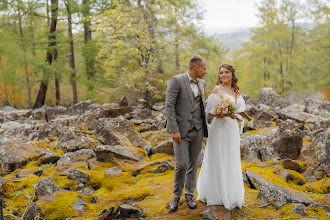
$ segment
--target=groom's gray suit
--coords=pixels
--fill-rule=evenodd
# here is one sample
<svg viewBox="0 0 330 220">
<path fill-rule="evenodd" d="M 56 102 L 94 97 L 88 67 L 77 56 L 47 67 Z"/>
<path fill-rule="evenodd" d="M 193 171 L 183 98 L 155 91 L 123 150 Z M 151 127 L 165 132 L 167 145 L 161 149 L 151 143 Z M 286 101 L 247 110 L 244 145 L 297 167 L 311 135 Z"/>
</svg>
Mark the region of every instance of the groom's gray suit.
<svg viewBox="0 0 330 220">
<path fill-rule="evenodd" d="M 175 160 L 174 187 L 174 194 L 178 199 L 182 194 L 183 186 L 185 186 L 187 196 L 188 195 L 194 196 L 194 192 L 196 187 L 197 171 L 199 163 L 199 157 L 202 146 L 203 137 L 207 137 L 208 134 L 205 115 L 204 111 L 205 107 L 205 99 L 204 94 L 206 83 L 205 81 L 197 78 L 198 82 L 198 95 L 195 97 L 190 85 L 188 74 L 184 73 L 175 76 L 170 79 L 167 87 L 165 103 L 166 115 L 167 119 L 166 126 L 166 132 L 171 133 L 180 132 L 181 138 L 181 143 L 173 141 Z"/>
</svg>

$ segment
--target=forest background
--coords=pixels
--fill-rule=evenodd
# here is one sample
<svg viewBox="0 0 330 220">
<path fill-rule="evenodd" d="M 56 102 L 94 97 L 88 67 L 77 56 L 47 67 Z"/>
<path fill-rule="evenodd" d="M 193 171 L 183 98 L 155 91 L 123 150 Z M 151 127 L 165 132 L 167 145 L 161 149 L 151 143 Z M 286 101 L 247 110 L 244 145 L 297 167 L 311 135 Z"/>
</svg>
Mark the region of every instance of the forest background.
<svg viewBox="0 0 330 220">
<path fill-rule="evenodd" d="M 167 83 L 170 77 L 186 71 L 189 58 L 195 54 L 203 56 L 207 61 L 208 73 L 205 78 L 207 82 L 207 95 L 211 92 L 217 78 L 219 65 L 225 62 L 233 65 L 239 78 L 239 85 L 242 92 L 256 99 L 261 87 L 274 87 L 281 95 L 286 96 L 294 102 L 302 102 L 307 96 L 330 101 L 330 62 L 329 58 L 330 50 L 330 9 L 327 1 L 317 0 L 262 0 L 257 4 L 258 14 L 258 25 L 250 30 L 249 39 L 243 43 L 241 48 L 235 50 L 224 44 L 220 36 L 205 33 L 202 22 L 204 12 L 198 1 L 190 0 L 0 0 L 0 107 L 9 105 L 18 108 L 35 108 L 45 105 L 71 105 L 83 100 L 91 99 L 96 103 L 115 102 L 126 96 L 131 103 L 141 97 L 153 103 L 164 100 Z M 301 20 L 309 21 L 308 25 L 300 23 Z"/>
</svg>

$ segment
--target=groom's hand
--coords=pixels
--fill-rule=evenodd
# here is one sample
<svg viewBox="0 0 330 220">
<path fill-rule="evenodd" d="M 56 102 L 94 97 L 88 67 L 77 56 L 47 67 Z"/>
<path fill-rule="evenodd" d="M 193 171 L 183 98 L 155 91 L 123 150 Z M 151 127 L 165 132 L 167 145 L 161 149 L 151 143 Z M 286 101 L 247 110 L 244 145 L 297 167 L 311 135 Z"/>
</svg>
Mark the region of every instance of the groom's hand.
<svg viewBox="0 0 330 220">
<path fill-rule="evenodd" d="M 179 143 L 180 145 L 181 141 L 181 137 L 180 132 L 176 132 L 171 134 L 172 136 L 173 141 L 175 141 Z"/>
</svg>

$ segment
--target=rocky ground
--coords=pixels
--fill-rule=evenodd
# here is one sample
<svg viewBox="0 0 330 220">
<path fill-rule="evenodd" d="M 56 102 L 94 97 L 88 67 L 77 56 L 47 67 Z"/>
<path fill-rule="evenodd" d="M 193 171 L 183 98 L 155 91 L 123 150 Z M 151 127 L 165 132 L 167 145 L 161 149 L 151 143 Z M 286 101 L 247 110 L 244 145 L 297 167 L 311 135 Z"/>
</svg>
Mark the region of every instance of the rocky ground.
<svg viewBox="0 0 330 220">
<path fill-rule="evenodd" d="M 124 98 L 120 103 L 107 103 L 102 105 L 88 101 L 81 102 L 71 107 L 51 107 L 47 106 L 33 110 L 19 110 L 7 107 L 0 110 L 0 162 L 2 175 L 0 186 L 4 202 L 3 214 L 9 219 L 137 219 L 301 219 L 330 219 L 330 143 L 329 139 L 330 111 L 330 103 L 307 99 L 304 106 L 290 103 L 270 88 L 263 88 L 257 101 L 244 95 L 247 105 L 246 113 L 250 120 L 245 119 L 244 132 L 241 136 L 241 144 L 242 166 L 246 192 L 245 196 L 246 207 L 228 212 L 221 206 L 206 207 L 203 203 L 197 202 L 198 207 L 194 210 L 189 209 L 183 198 L 177 211 L 171 214 L 167 209 L 172 196 L 173 170 L 173 145 L 169 134 L 165 133 L 163 127 L 165 122 L 164 103 L 151 104 L 143 100 L 130 107 Z"/>
</svg>

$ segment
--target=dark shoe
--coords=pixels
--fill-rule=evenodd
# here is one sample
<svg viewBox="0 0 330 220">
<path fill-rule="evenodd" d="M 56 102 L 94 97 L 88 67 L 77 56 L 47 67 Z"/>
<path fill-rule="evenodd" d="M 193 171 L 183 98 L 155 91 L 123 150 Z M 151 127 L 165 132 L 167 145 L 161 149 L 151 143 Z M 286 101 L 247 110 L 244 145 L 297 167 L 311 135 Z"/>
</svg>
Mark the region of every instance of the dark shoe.
<svg viewBox="0 0 330 220">
<path fill-rule="evenodd" d="M 196 209 L 196 204 L 194 200 L 193 196 L 189 195 L 185 195 L 186 201 L 190 209 Z"/>
<path fill-rule="evenodd" d="M 180 197 L 177 197 L 173 196 L 172 201 L 170 203 L 170 210 L 173 212 L 177 210 L 178 208 Z"/>
</svg>

